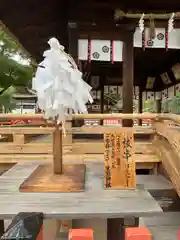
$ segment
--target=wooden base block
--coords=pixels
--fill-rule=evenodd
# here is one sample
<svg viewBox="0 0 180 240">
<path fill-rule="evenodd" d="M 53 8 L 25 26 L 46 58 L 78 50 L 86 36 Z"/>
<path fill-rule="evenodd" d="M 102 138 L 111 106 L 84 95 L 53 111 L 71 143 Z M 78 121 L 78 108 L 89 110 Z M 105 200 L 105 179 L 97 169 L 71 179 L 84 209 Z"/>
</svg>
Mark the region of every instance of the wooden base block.
<svg viewBox="0 0 180 240">
<path fill-rule="evenodd" d="M 86 168 L 85 164 L 64 164 L 63 167 L 63 174 L 59 175 L 53 173 L 52 165 L 50 164 L 39 165 L 38 168 L 21 184 L 20 189 L 21 192 L 80 192 L 84 191 L 85 185 L 85 172 Z"/>
</svg>

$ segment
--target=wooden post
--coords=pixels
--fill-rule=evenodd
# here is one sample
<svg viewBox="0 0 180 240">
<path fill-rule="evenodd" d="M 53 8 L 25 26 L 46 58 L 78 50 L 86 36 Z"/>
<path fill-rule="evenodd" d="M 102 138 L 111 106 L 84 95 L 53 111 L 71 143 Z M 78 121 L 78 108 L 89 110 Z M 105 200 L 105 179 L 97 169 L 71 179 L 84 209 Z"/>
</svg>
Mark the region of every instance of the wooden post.
<svg viewBox="0 0 180 240">
<path fill-rule="evenodd" d="M 100 105 L 100 110 L 103 115 L 104 111 L 104 84 L 105 76 L 101 75 L 100 78 L 101 93 L 101 95 L 100 102 L 101 100 Z M 101 125 L 103 125 L 103 120 L 101 120 Z"/>
<path fill-rule="evenodd" d="M 142 88 L 140 88 L 139 91 L 139 100 L 138 98 L 139 102 L 139 113 L 142 113 L 143 111 L 143 105 L 142 92 Z M 139 119 L 139 125 L 142 126 L 142 119 Z"/>
<path fill-rule="evenodd" d="M 69 22 L 68 25 L 68 43 L 69 41 L 68 50 L 69 54 L 73 57 L 77 65 L 78 63 L 78 37 L 77 24 L 74 22 Z"/>
<path fill-rule="evenodd" d="M 4 224 L 4 220 L 0 220 L 0 238 L 4 233 L 5 229 Z"/>
<path fill-rule="evenodd" d="M 111 219 L 107 219 L 107 240 L 115 240 L 120 239 L 118 240 L 124 239 L 124 219 L 122 218 L 113 218 Z"/>
<path fill-rule="evenodd" d="M 157 113 L 161 113 L 161 99 L 156 99 L 156 105 Z"/>
<path fill-rule="evenodd" d="M 123 113 L 133 113 L 133 92 L 134 72 L 134 51 L 133 40 L 134 32 L 133 30 L 131 31 L 127 31 L 125 32 L 125 36 L 123 44 Z M 124 119 L 123 122 L 123 126 L 126 127 L 132 127 L 133 125 L 133 121 L 130 119 Z"/>
<path fill-rule="evenodd" d="M 63 158 L 62 154 L 63 156 L 62 139 L 62 129 L 57 126 L 56 127 L 56 128 L 54 132 L 53 133 L 53 170 L 55 174 L 62 174 L 63 170 L 63 159 L 61 158 Z"/>
<path fill-rule="evenodd" d="M 16 144 L 24 144 L 25 142 L 25 135 L 23 134 L 13 134 L 13 143 Z"/>
</svg>

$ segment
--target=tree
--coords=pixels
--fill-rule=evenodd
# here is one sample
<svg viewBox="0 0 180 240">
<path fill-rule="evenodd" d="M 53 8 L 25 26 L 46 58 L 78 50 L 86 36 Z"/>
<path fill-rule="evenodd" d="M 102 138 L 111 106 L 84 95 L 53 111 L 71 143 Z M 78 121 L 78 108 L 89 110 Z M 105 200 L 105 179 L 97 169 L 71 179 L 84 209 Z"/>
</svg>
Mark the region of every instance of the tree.
<svg viewBox="0 0 180 240">
<path fill-rule="evenodd" d="M 0 108 L 1 112 L 7 113 L 12 111 L 11 110 L 15 107 L 15 103 L 13 103 L 12 99 L 14 92 L 15 94 L 16 89 L 12 86 L 10 87 L 0 95 Z"/>
<path fill-rule="evenodd" d="M 31 65 L 24 65 L 25 59 L 28 64 L 28 60 L 26 56 L 22 51 L 15 41 L 8 36 L 1 28 L 0 30 L 0 86 L 1 90 L 0 91 L 0 95 L 4 93 L 9 87 L 13 86 L 17 86 L 21 85 L 26 86 L 31 79 L 32 79 L 34 72 L 35 68 L 34 70 Z M 16 55 L 21 61 L 19 62 L 15 60 L 14 59 Z"/>
</svg>

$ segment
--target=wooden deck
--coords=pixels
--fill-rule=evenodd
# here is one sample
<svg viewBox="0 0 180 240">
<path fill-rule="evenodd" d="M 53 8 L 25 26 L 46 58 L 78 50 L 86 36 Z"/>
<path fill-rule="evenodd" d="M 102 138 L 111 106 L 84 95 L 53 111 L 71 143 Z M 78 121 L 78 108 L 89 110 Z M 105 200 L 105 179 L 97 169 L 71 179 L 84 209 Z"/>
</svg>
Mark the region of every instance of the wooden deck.
<svg viewBox="0 0 180 240">
<path fill-rule="evenodd" d="M 7 172 L 0 177 L 0 190 L 1 194 L 0 201 L 0 219 L 11 218 L 19 212 L 44 212 L 45 218 L 64 219 L 79 219 L 94 218 L 98 217 L 103 218 L 107 218 L 131 216 L 137 217 L 142 216 L 155 215 L 162 211 L 162 210 L 158 204 L 149 193 L 148 190 L 145 190 L 143 185 L 139 185 L 136 190 L 103 190 L 103 163 L 95 163 L 89 162 L 87 163 L 86 184 L 86 188 L 85 192 L 79 193 L 19 193 L 19 186 L 25 178 L 26 178 L 36 169 L 39 164 L 38 162 L 23 162 L 17 164 Z M 142 178 L 138 183 L 145 182 Z M 83 161 L 77 159 L 77 164 Z"/>
</svg>

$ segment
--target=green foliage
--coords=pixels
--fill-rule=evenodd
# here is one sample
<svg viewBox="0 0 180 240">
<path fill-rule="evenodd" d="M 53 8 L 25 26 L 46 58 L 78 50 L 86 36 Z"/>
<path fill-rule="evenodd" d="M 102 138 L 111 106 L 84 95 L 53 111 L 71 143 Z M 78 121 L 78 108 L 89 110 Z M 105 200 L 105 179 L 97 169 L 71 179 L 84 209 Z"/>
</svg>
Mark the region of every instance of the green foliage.
<svg viewBox="0 0 180 240">
<path fill-rule="evenodd" d="M 0 107 L 1 111 L 6 113 L 11 112 L 11 111 L 15 106 L 15 105 L 12 100 L 13 95 L 15 92 L 15 88 L 12 86 L 9 87 L 9 88 L 0 95 Z"/>
<path fill-rule="evenodd" d="M 5 89 L 4 90 L 4 91 L 9 87 L 12 85 L 14 86 L 19 85 L 27 85 L 30 80 L 31 80 L 34 73 L 34 69 L 30 66 L 24 65 L 20 62 L 13 60 L 14 55 L 18 56 L 18 58 L 22 60 L 22 63 L 25 59 L 27 63 L 27 58 L 13 39 L 12 39 L 5 33 L 1 30 L 0 31 L 0 87 Z"/>
<path fill-rule="evenodd" d="M 30 65 L 26 64 L 27 65 L 24 64 L 30 62 L 20 48 L 12 38 L 2 30 L 0 28 L 0 111 L 7 112 L 11 111 L 14 106 L 12 99 L 12 97 L 16 90 L 16 86 L 27 86 L 29 82 L 30 81 L 31 81 L 34 74 L 35 69 L 33 69 Z M 19 61 L 14 60 L 19 58 Z"/>
<path fill-rule="evenodd" d="M 143 112 L 149 112 L 153 113 L 156 112 L 156 101 L 154 100 L 149 100 L 151 99 L 144 101 L 143 102 Z"/>
<path fill-rule="evenodd" d="M 177 93 L 176 96 L 174 96 L 170 98 L 168 98 L 162 101 L 162 112 L 167 113 L 169 113 L 180 114 L 180 93 Z"/>
</svg>

